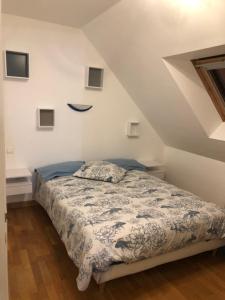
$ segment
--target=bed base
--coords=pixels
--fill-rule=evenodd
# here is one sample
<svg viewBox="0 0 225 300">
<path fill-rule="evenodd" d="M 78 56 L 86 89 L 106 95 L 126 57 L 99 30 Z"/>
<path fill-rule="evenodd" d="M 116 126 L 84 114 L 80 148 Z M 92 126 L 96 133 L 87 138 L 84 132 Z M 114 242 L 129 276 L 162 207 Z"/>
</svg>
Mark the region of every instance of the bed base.
<svg viewBox="0 0 225 300">
<path fill-rule="evenodd" d="M 129 264 L 125 264 L 123 263 L 111 266 L 108 271 L 104 272 L 94 273 L 93 276 L 97 284 L 99 284 L 99 290 L 104 291 L 105 283 L 111 280 L 133 274 L 147 270 L 163 264 L 178 260 L 199 254 L 200 253 L 213 250 L 213 255 L 215 255 L 217 249 L 225 245 L 225 240 L 217 239 L 215 240 L 200 242 L 190 245 L 178 250 L 164 254 L 151 258 L 146 259 L 136 262 Z"/>
</svg>

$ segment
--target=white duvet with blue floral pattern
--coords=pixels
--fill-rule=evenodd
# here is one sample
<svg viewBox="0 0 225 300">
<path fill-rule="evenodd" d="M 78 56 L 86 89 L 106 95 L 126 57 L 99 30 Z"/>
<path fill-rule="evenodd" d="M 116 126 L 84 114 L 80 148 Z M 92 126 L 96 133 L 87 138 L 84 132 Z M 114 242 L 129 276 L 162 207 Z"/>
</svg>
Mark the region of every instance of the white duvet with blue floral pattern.
<svg viewBox="0 0 225 300">
<path fill-rule="evenodd" d="M 167 183 L 142 171 L 128 171 L 124 179 L 117 184 L 78 178 L 72 176 L 62 177 L 41 184 L 37 194 L 37 200 L 46 210 L 66 247 L 69 255 L 79 269 L 77 283 L 79 290 L 85 290 L 88 286 L 93 272 L 99 272 L 106 271 L 114 263 L 122 262 L 129 263 L 158 255 L 181 248 L 191 243 L 225 237 L 225 210 L 212 203 L 208 203 L 201 200 L 196 196 Z"/>
</svg>

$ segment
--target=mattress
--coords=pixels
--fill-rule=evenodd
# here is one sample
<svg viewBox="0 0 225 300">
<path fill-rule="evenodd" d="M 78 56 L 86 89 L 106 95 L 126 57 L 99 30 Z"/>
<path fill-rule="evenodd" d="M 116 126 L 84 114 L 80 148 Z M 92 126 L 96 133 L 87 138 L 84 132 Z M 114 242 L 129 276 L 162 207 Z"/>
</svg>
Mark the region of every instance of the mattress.
<svg viewBox="0 0 225 300">
<path fill-rule="evenodd" d="M 116 184 L 79 178 L 71 176 L 60 177 L 40 184 L 36 194 L 37 201 L 44 207 L 47 212 L 66 247 L 68 254 L 79 269 L 77 280 L 78 290 L 84 290 L 88 287 L 92 274 L 106 272 L 113 265 L 121 263 L 128 264 L 159 256 L 199 242 L 217 239 L 223 239 L 225 235 L 225 210 L 216 206 L 215 204 L 203 201 L 196 196 L 144 172 L 132 170 L 128 172 L 122 181 Z"/>
</svg>

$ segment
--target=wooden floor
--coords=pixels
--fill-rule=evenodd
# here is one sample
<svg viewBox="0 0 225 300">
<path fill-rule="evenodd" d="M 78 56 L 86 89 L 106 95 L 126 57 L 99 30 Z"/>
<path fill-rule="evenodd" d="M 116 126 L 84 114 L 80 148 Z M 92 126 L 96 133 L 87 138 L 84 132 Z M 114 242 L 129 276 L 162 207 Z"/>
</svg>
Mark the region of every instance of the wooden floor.
<svg viewBox="0 0 225 300">
<path fill-rule="evenodd" d="M 9 220 L 8 224 L 9 230 L 8 236 L 9 252 L 9 274 L 10 300 L 43 300 L 47 299 L 56 300 L 60 299 L 71 300 L 97 300 L 115 300 L 135 300 L 160 299 L 167 300 L 192 299 L 214 299 L 216 300 L 225 299 L 225 255 L 221 251 L 214 258 L 210 252 L 176 262 L 165 265 L 134 275 L 112 281 L 107 283 L 104 291 L 100 292 L 93 279 L 87 292 L 78 292 L 75 279 L 77 274 L 77 270 L 67 255 L 64 247 L 61 242 L 48 217 L 41 207 L 37 207 L 17 208 L 9 209 Z"/>
</svg>

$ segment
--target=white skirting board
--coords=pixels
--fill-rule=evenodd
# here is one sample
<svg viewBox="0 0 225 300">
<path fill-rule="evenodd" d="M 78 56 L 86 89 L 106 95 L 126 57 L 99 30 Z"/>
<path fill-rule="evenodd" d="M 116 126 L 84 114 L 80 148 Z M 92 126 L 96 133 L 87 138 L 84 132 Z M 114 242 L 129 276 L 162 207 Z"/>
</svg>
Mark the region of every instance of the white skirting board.
<svg viewBox="0 0 225 300">
<path fill-rule="evenodd" d="M 97 283 L 100 284 L 111 280 L 143 271 L 166 263 L 178 260 L 198 254 L 204 252 L 216 249 L 220 247 L 225 246 L 225 240 L 215 240 L 200 242 L 190 245 L 178 250 L 164 254 L 154 257 L 142 260 L 134 263 L 128 264 L 121 263 L 121 264 L 112 265 L 108 271 L 99 273 L 94 273 L 93 276 Z"/>
</svg>

